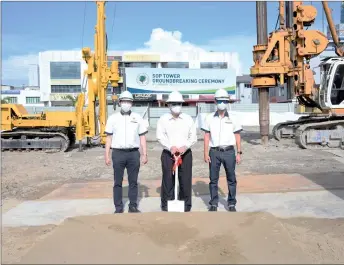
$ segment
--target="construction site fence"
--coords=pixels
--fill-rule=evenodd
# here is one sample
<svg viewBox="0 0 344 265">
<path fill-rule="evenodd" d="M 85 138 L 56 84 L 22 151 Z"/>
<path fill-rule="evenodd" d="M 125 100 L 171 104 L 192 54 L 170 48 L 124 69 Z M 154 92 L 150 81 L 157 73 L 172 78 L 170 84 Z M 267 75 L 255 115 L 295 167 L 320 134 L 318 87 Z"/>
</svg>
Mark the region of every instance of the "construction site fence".
<svg viewBox="0 0 344 265">
<path fill-rule="evenodd" d="M 169 108 L 165 107 L 159 107 L 142 106 L 138 107 L 133 107 L 131 111 L 139 113 L 142 117 L 149 122 L 150 127 L 155 128 L 159 117 L 166 113 L 170 112 Z M 200 113 L 208 113 L 212 112 L 216 110 L 216 104 L 209 104 L 201 103 L 196 106 L 187 106 L 183 107 L 183 112 L 190 115 L 195 119 L 197 118 Z M 295 103 L 270 103 L 270 113 L 279 113 L 294 112 Z M 259 105 L 253 103 L 251 104 L 230 104 L 230 110 L 237 112 L 259 112 Z M 73 111 L 76 109 L 73 107 L 26 107 L 29 113 L 39 113 L 49 111 L 49 112 L 56 111 Z M 108 114 L 110 115 L 119 110 L 118 106 L 115 111 L 113 105 L 108 105 Z"/>
</svg>

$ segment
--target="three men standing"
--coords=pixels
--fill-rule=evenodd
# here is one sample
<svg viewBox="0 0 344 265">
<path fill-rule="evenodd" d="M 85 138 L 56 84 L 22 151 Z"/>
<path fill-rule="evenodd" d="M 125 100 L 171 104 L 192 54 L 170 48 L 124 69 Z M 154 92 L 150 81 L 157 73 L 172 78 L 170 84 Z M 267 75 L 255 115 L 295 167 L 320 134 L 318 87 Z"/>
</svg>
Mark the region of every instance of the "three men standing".
<svg viewBox="0 0 344 265">
<path fill-rule="evenodd" d="M 147 163 L 146 133 L 148 132 L 147 126 L 141 116 L 130 111 L 134 97 L 130 92 L 125 91 L 119 96 L 121 110 L 108 118 L 105 131 L 107 135 L 105 158 L 106 165 L 110 165 L 110 149 L 112 149 L 112 159 L 114 171 L 114 185 L 113 189 L 114 203 L 116 209 L 115 213 L 123 213 L 122 186 L 124 170 L 126 168 L 128 173 L 129 187 L 128 196 L 130 201 L 129 206 L 129 212 L 140 212 L 137 207 L 138 186 L 137 182 L 140 165 L 140 154 L 139 150 L 140 144 L 142 149 L 141 160 L 143 164 Z M 179 190 L 178 199 L 185 202 L 184 206 L 187 213 L 192 207 L 192 168 L 193 158 L 191 148 L 197 141 L 196 125 L 191 116 L 182 112 L 183 96 L 177 91 L 172 91 L 169 96 L 167 102 L 171 112 L 160 116 L 157 125 L 156 138 L 163 148 L 161 156 L 162 171 L 161 198 L 161 211 L 167 211 L 167 201 L 174 199 L 175 178 L 173 176 L 173 168 L 175 156 L 181 155 L 182 163 L 179 167 Z M 218 203 L 218 184 L 220 168 L 223 163 L 225 169 L 228 187 L 228 211 L 236 211 L 236 190 L 237 184 L 235 170 L 236 165 L 241 159 L 241 139 L 240 134 L 242 127 L 236 119 L 228 114 L 227 107 L 229 103 L 229 96 L 227 90 L 220 89 L 215 92 L 215 99 L 218 111 L 207 116 L 201 129 L 205 132 L 204 139 L 204 159 L 209 165 L 209 176 L 210 180 L 209 187 L 211 200 L 209 211 L 217 211 Z M 235 150 L 237 146 L 237 155 Z"/>
<path fill-rule="evenodd" d="M 227 91 L 223 89 L 218 89 L 215 94 L 215 99 L 217 107 L 217 112 L 207 115 L 202 129 L 205 133 L 204 138 L 204 159 L 206 163 L 209 163 L 210 177 L 209 189 L 211 198 L 209 211 L 217 211 L 218 203 L 218 183 L 221 164 L 223 164 L 225 169 L 227 179 L 228 191 L 228 197 L 227 201 L 228 205 L 228 210 L 233 212 L 237 210 L 235 207 L 237 202 L 236 197 L 236 192 L 237 184 L 235 171 L 236 163 L 240 163 L 241 157 L 241 138 L 240 133 L 242 130 L 240 123 L 233 117 L 228 115 L 227 107 L 229 103 L 229 96 Z M 235 151 L 235 145 L 237 148 L 237 155 Z"/>
<path fill-rule="evenodd" d="M 119 97 L 121 111 L 113 114 L 108 118 L 105 130 L 107 135 L 105 151 L 105 159 L 106 165 L 110 165 L 110 149 L 112 149 L 112 158 L 114 173 L 113 197 L 115 208 L 116 208 L 115 213 L 123 213 L 122 188 L 124 169 L 127 169 L 129 186 L 128 195 L 130 201 L 129 206 L 129 212 L 135 213 L 140 212 L 137 207 L 138 189 L 138 175 L 140 167 L 140 156 L 139 147 L 141 146 L 142 150 L 141 157 L 141 161 L 143 164 L 147 164 L 146 134 L 148 131 L 146 124 L 140 115 L 131 111 L 133 97 L 131 93 L 125 90 Z"/>
<path fill-rule="evenodd" d="M 191 210 L 192 204 L 192 164 L 193 160 L 191 148 L 197 141 L 196 125 L 191 116 L 182 112 L 182 104 L 184 101 L 181 93 L 174 91 L 170 93 L 167 103 L 170 109 L 170 113 L 165 114 L 160 117 L 157 124 L 156 138 L 163 147 L 163 151 L 161 155 L 162 170 L 161 201 L 161 211 L 168 211 L 167 206 L 167 200 L 174 200 L 174 195 L 175 179 L 172 175 L 172 170 L 174 162 L 174 155 L 180 153 L 182 159 L 182 163 L 179 167 L 178 179 L 180 188 L 179 190 L 178 199 L 185 201 L 185 211 L 187 212 Z"/>
</svg>

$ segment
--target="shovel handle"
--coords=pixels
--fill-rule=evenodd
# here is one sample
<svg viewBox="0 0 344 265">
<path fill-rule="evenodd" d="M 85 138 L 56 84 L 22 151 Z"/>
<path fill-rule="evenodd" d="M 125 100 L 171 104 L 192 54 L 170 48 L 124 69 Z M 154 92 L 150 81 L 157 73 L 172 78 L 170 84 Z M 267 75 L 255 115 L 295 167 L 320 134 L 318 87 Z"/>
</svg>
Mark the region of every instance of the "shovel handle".
<svg viewBox="0 0 344 265">
<path fill-rule="evenodd" d="M 178 186 L 177 184 L 178 182 L 178 171 L 179 165 L 178 167 L 178 162 L 179 154 L 177 157 L 176 155 L 174 156 L 175 160 L 175 166 L 176 164 L 175 173 L 175 191 L 174 189 L 175 196 L 175 200 L 178 200 L 178 188 L 177 190 Z"/>
</svg>

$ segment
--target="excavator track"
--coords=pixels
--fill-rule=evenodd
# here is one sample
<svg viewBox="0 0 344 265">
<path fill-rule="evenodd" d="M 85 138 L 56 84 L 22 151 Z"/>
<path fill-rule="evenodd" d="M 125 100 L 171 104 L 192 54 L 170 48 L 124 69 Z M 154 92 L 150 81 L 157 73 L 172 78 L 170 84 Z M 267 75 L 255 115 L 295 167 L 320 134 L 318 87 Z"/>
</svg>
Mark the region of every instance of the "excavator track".
<svg viewBox="0 0 344 265">
<path fill-rule="evenodd" d="M 283 122 L 276 124 L 273 128 L 272 133 L 275 139 L 279 141 L 283 138 L 295 138 L 297 129 L 301 126 L 303 125 L 315 123 L 316 124 L 334 120 L 334 121 L 343 120 L 343 116 L 304 116 L 299 118 L 299 119 L 295 121 L 291 121 Z"/>
<path fill-rule="evenodd" d="M 319 122 L 310 123 L 302 125 L 297 128 L 295 137 L 295 141 L 300 147 L 304 149 L 335 148 L 340 148 L 344 150 L 344 119 L 340 120 L 336 120 Z"/>
<path fill-rule="evenodd" d="M 66 152 L 69 148 L 75 144 L 75 136 L 73 132 L 69 131 L 65 133 L 60 131 L 56 132 L 46 131 L 19 130 L 17 131 L 5 131 L 1 133 L 1 151 L 35 151 L 58 152 Z"/>
</svg>

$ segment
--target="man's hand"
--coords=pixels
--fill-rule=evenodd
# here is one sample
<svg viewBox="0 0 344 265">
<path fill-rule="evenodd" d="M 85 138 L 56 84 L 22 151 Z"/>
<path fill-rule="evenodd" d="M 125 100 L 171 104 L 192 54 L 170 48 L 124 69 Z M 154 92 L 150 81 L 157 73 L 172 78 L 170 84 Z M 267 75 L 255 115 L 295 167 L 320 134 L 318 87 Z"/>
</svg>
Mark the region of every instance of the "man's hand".
<svg viewBox="0 0 344 265">
<path fill-rule="evenodd" d="M 141 163 L 146 164 L 147 164 L 148 160 L 148 159 L 147 155 L 143 154 L 141 156 Z"/>
<path fill-rule="evenodd" d="M 242 155 L 238 154 L 236 156 L 236 163 L 239 164 L 240 164 L 241 160 L 241 156 Z"/>
<path fill-rule="evenodd" d="M 186 146 L 183 146 L 178 149 L 178 150 L 180 153 L 180 155 L 183 155 L 187 149 Z"/>
<path fill-rule="evenodd" d="M 209 154 L 204 154 L 204 159 L 205 163 L 211 163 L 211 160 Z"/>
<path fill-rule="evenodd" d="M 170 150 L 170 151 L 172 154 L 173 156 L 178 150 L 179 149 L 175 146 L 172 146 Z"/>
<path fill-rule="evenodd" d="M 108 167 L 111 163 L 111 161 L 109 157 L 109 156 L 106 155 L 105 158 L 105 163 Z"/>
</svg>

